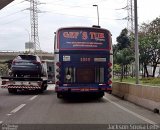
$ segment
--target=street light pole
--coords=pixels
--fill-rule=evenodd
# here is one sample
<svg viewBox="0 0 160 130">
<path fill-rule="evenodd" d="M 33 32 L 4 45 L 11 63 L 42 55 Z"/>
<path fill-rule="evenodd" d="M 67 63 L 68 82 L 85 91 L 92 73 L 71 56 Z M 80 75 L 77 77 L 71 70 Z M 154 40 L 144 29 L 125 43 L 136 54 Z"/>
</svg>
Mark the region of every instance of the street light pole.
<svg viewBox="0 0 160 130">
<path fill-rule="evenodd" d="M 134 0 L 134 13 L 135 27 L 135 70 L 136 84 L 139 84 L 139 51 L 138 36 L 138 18 L 137 13 L 138 15 L 137 10 L 137 0 Z"/>
<path fill-rule="evenodd" d="M 92 6 L 97 7 L 97 13 L 98 23 L 98 27 L 99 25 L 99 12 L 98 5 L 94 5 Z"/>
</svg>

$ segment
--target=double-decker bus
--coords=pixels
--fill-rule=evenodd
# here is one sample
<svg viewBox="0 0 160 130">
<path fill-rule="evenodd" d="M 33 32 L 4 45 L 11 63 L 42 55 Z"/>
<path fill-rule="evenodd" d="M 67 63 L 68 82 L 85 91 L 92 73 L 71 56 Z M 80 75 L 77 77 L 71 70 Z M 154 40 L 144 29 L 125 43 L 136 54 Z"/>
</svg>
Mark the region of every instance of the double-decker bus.
<svg viewBox="0 0 160 130">
<path fill-rule="evenodd" d="M 98 27 L 92 27 L 68 27 L 60 28 L 56 31 L 55 36 L 54 42 L 55 70 L 55 90 L 57 93 L 57 97 L 60 98 L 64 96 L 65 94 L 78 93 L 91 93 L 96 94 L 99 98 L 103 97 L 105 91 L 110 92 L 112 91 L 111 83 L 112 85 L 112 79 L 111 81 L 112 73 L 112 47 L 111 34 L 109 30 Z"/>
</svg>

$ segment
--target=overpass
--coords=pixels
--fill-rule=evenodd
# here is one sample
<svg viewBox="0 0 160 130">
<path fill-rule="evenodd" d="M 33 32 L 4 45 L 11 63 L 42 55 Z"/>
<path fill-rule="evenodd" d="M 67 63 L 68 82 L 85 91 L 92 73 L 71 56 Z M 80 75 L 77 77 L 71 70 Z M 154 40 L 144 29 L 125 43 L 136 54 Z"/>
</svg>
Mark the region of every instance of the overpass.
<svg viewBox="0 0 160 130">
<path fill-rule="evenodd" d="M 21 54 L 25 54 L 25 52 L 23 51 L 0 51 L 0 62 L 5 62 L 6 61 L 13 60 L 17 55 Z M 38 52 L 37 54 L 41 59 L 46 60 L 54 60 L 54 54 L 53 53 L 43 52 Z"/>
<path fill-rule="evenodd" d="M 15 0 L 0 0 L 0 10 L 6 6 L 10 3 L 14 1 Z"/>
</svg>

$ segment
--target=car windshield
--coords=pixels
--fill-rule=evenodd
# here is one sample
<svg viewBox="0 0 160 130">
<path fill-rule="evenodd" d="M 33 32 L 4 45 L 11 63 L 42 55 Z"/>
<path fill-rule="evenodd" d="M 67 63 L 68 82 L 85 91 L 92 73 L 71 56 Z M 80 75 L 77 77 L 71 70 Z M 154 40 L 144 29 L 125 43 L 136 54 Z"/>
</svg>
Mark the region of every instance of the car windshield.
<svg viewBox="0 0 160 130">
<path fill-rule="evenodd" d="M 15 59 L 24 60 L 36 60 L 36 56 L 30 55 L 20 55 Z"/>
</svg>

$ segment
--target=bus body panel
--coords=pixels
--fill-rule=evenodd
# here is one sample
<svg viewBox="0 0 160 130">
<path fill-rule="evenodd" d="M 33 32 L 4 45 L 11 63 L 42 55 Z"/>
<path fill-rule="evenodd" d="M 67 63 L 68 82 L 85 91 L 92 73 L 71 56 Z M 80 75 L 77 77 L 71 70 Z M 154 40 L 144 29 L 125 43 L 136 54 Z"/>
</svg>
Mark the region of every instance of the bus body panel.
<svg viewBox="0 0 160 130">
<path fill-rule="evenodd" d="M 112 64 L 111 51 L 110 52 L 111 46 L 111 35 L 109 31 L 107 30 L 96 28 L 76 28 L 72 27 L 74 28 L 64 28 L 58 30 L 55 37 L 56 37 L 55 44 L 55 82 L 56 86 L 55 90 L 58 94 L 61 93 L 74 93 L 78 92 L 79 93 L 84 92 L 89 93 L 110 91 L 112 90 L 111 85 L 112 81 L 111 80 L 112 75 L 111 74 L 112 70 L 111 69 Z M 85 29 L 87 29 L 88 36 L 90 33 L 88 32 L 96 32 L 97 29 L 98 31 L 98 35 L 102 36 L 98 36 L 104 38 L 105 34 L 106 42 L 103 39 L 103 43 L 100 42 L 102 41 L 97 42 L 96 40 L 96 43 L 98 48 L 96 51 L 96 48 L 88 49 L 83 46 L 83 47 L 79 46 L 82 43 L 84 46 L 85 42 L 80 41 L 80 39 L 76 40 L 74 39 L 75 35 L 73 32 L 76 30 L 79 34 L 79 30 L 83 30 L 85 33 Z M 73 40 L 74 46 L 78 44 L 77 48 L 73 47 L 73 50 L 70 45 L 69 46 L 67 45 L 63 48 L 63 42 L 64 44 L 71 44 L 72 42 Z M 95 39 L 91 40 L 93 41 L 86 41 L 87 43 L 87 48 L 90 44 L 94 45 Z M 101 44 L 107 44 L 109 45 L 104 45 L 104 46 L 108 47 L 104 49 L 98 46 Z M 61 40 L 60 32 L 58 31 L 62 31 L 64 36 L 65 38 Z M 67 41 L 66 37 L 68 38 L 69 36 L 69 41 Z M 103 35 L 101 34 L 101 30 L 104 34 Z M 67 33 L 68 34 L 64 34 L 64 32 Z M 68 33 L 72 32 L 72 34 Z M 62 43 L 58 43 L 61 41 Z"/>
</svg>

